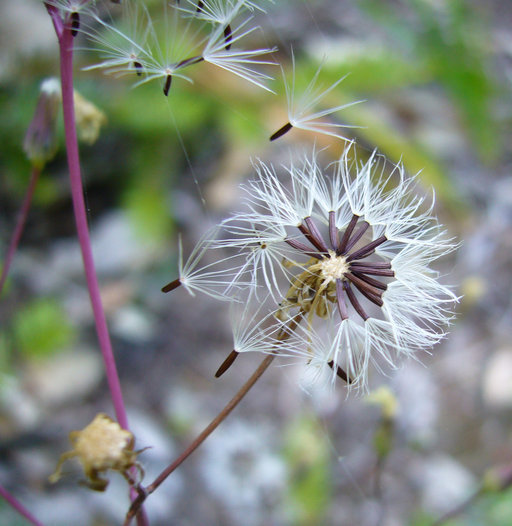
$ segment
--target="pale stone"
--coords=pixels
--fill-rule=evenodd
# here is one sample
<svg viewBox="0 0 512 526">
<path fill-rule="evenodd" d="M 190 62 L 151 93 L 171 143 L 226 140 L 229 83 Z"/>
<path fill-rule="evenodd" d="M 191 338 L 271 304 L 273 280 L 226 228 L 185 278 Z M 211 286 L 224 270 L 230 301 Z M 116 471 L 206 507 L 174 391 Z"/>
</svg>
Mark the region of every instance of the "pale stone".
<svg viewBox="0 0 512 526">
<path fill-rule="evenodd" d="M 485 369 L 482 384 L 482 389 L 483 399 L 486 404 L 495 408 L 508 408 L 512 407 L 512 349 L 505 348 L 497 351 L 491 357 Z"/>
<path fill-rule="evenodd" d="M 28 390 L 32 392 L 39 402 L 49 406 L 67 403 L 73 400 L 79 400 L 94 391 L 98 386 L 103 376 L 103 365 L 100 351 L 95 352 L 83 349 L 77 349 L 72 351 L 58 354 L 41 363 L 31 364 L 28 368 L 24 379 Z"/>
</svg>

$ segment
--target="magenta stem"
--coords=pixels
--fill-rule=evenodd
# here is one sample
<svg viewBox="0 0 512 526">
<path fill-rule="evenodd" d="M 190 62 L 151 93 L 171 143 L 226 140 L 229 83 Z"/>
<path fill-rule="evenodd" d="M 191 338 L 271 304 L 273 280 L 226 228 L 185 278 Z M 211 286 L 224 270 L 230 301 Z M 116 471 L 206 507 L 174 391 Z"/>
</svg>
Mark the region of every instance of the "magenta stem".
<svg viewBox="0 0 512 526">
<path fill-rule="evenodd" d="M 0 296 L 5 282 L 13 259 L 20 241 L 24 228 L 30 207 L 35 188 L 41 171 L 40 168 L 32 167 L 32 170 L 28 187 L 21 207 L 18 213 L 16 226 L 11 239 L 3 266 L 0 278 Z"/>
<path fill-rule="evenodd" d="M 41 522 L 40 522 L 34 517 L 30 513 L 20 502 L 7 491 L 4 487 L 0 485 L 0 494 L 9 504 L 12 508 L 16 510 L 19 514 L 25 518 L 32 524 L 36 526 L 43 526 Z"/>
<path fill-rule="evenodd" d="M 96 273 L 90 240 L 83 190 L 80 165 L 74 106 L 73 71 L 73 46 L 72 21 L 69 17 L 63 22 L 56 7 L 45 4 L 51 17 L 58 38 L 59 48 L 62 98 L 66 147 L 73 207 L 78 238 L 81 250 L 85 274 L 95 321 L 96 329 L 102 353 L 108 383 L 117 420 L 121 427 L 128 430 L 128 422 L 118 374 L 100 293 L 99 285 Z M 147 526 L 149 522 L 143 509 L 137 516 L 137 525 L 142 526 Z M 133 500 L 136 494 L 132 488 L 130 493 Z"/>
<path fill-rule="evenodd" d="M 62 98 L 67 156 L 74 213 L 78 237 L 81 250 L 87 284 L 94 316 L 97 333 L 104 361 L 107 379 L 117 419 L 121 427 L 128 429 L 128 422 L 115 361 L 101 298 L 93 257 L 87 221 L 86 209 L 83 194 L 75 118 L 73 84 L 73 37 L 71 33 L 71 28 L 67 22 L 59 40 L 61 75 Z"/>
</svg>

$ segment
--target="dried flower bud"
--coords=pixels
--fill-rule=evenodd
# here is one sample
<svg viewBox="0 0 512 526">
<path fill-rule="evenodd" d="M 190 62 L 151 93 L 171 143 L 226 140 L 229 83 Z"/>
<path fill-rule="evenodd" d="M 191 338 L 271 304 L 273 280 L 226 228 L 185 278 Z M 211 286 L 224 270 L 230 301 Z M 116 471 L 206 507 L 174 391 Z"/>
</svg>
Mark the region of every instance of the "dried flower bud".
<svg viewBox="0 0 512 526">
<path fill-rule="evenodd" d="M 399 405 L 396 397 L 389 387 L 383 386 L 371 392 L 366 399 L 367 403 L 379 406 L 382 412 L 382 416 L 386 419 L 390 420 L 394 420 L 399 410 Z"/>
<path fill-rule="evenodd" d="M 74 93 L 74 103 L 76 122 L 80 140 L 90 145 L 96 141 L 99 135 L 101 126 L 105 124 L 107 121 L 105 114 L 92 103 L 86 99 L 76 91 Z"/>
<path fill-rule="evenodd" d="M 134 451 L 134 437 L 130 431 L 123 429 L 106 414 L 99 413 L 90 424 L 80 431 L 70 431 L 69 438 L 74 450 L 63 453 L 60 458 L 55 472 L 49 477 L 49 481 L 53 483 L 58 481 L 60 477 L 62 464 L 67 460 L 77 456 L 82 464 L 87 479 L 86 485 L 96 491 L 104 491 L 108 484 L 108 480 L 101 478 L 100 474 L 110 469 L 121 472 L 125 477 L 127 471 L 134 466 L 141 470 L 136 461 L 136 457 L 140 451 Z"/>
<path fill-rule="evenodd" d="M 33 119 L 28 128 L 24 141 L 23 147 L 28 158 L 34 166 L 41 168 L 50 160 L 53 158 L 57 150 L 57 116 L 61 99 L 61 92 L 60 83 L 57 78 L 49 78 L 42 82 L 40 89 L 40 93 Z"/>
</svg>

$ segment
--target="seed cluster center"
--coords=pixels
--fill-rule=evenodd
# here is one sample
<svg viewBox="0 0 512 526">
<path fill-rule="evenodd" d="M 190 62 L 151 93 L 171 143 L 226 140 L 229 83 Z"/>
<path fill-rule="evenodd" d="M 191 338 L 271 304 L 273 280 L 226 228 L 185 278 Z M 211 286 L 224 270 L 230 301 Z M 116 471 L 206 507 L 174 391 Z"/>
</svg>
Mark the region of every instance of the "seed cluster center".
<svg viewBox="0 0 512 526">
<path fill-rule="evenodd" d="M 320 263 L 321 267 L 321 277 L 326 280 L 330 281 L 334 281 L 338 279 L 342 279 L 345 273 L 349 271 L 349 263 L 347 263 L 345 256 L 337 256 L 334 251 L 329 251 L 329 258 L 326 258 Z"/>
</svg>

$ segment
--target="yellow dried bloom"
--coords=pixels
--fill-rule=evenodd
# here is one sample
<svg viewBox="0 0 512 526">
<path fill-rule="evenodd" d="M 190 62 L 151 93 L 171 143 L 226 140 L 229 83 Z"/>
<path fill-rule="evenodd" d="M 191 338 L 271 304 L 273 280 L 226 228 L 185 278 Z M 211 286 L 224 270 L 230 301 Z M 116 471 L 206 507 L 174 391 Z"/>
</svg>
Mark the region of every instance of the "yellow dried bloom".
<svg viewBox="0 0 512 526">
<path fill-rule="evenodd" d="M 61 467 L 66 460 L 74 457 L 78 457 L 83 467 L 87 479 L 85 483 L 91 489 L 98 491 L 105 491 L 109 481 L 98 475 L 111 469 L 119 472 L 129 479 L 127 472 L 130 468 L 136 466 L 142 472 L 141 468 L 135 460 L 140 451 L 134 451 L 134 435 L 129 431 L 121 428 L 118 423 L 114 421 L 104 413 L 99 413 L 90 424 L 80 431 L 70 431 L 69 438 L 74 450 L 63 453 L 60 458 L 55 472 L 48 478 L 51 483 L 57 482 L 61 475 Z"/>
<path fill-rule="evenodd" d="M 80 140 L 89 145 L 93 144 L 97 139 L 99 135 L 101 126 L 103 126 L 107 121 L 105 114 L 92 103 L 81 95 L 76 91 L 74 91 L 74 105 L 77 127 Z"/>
</svg>

